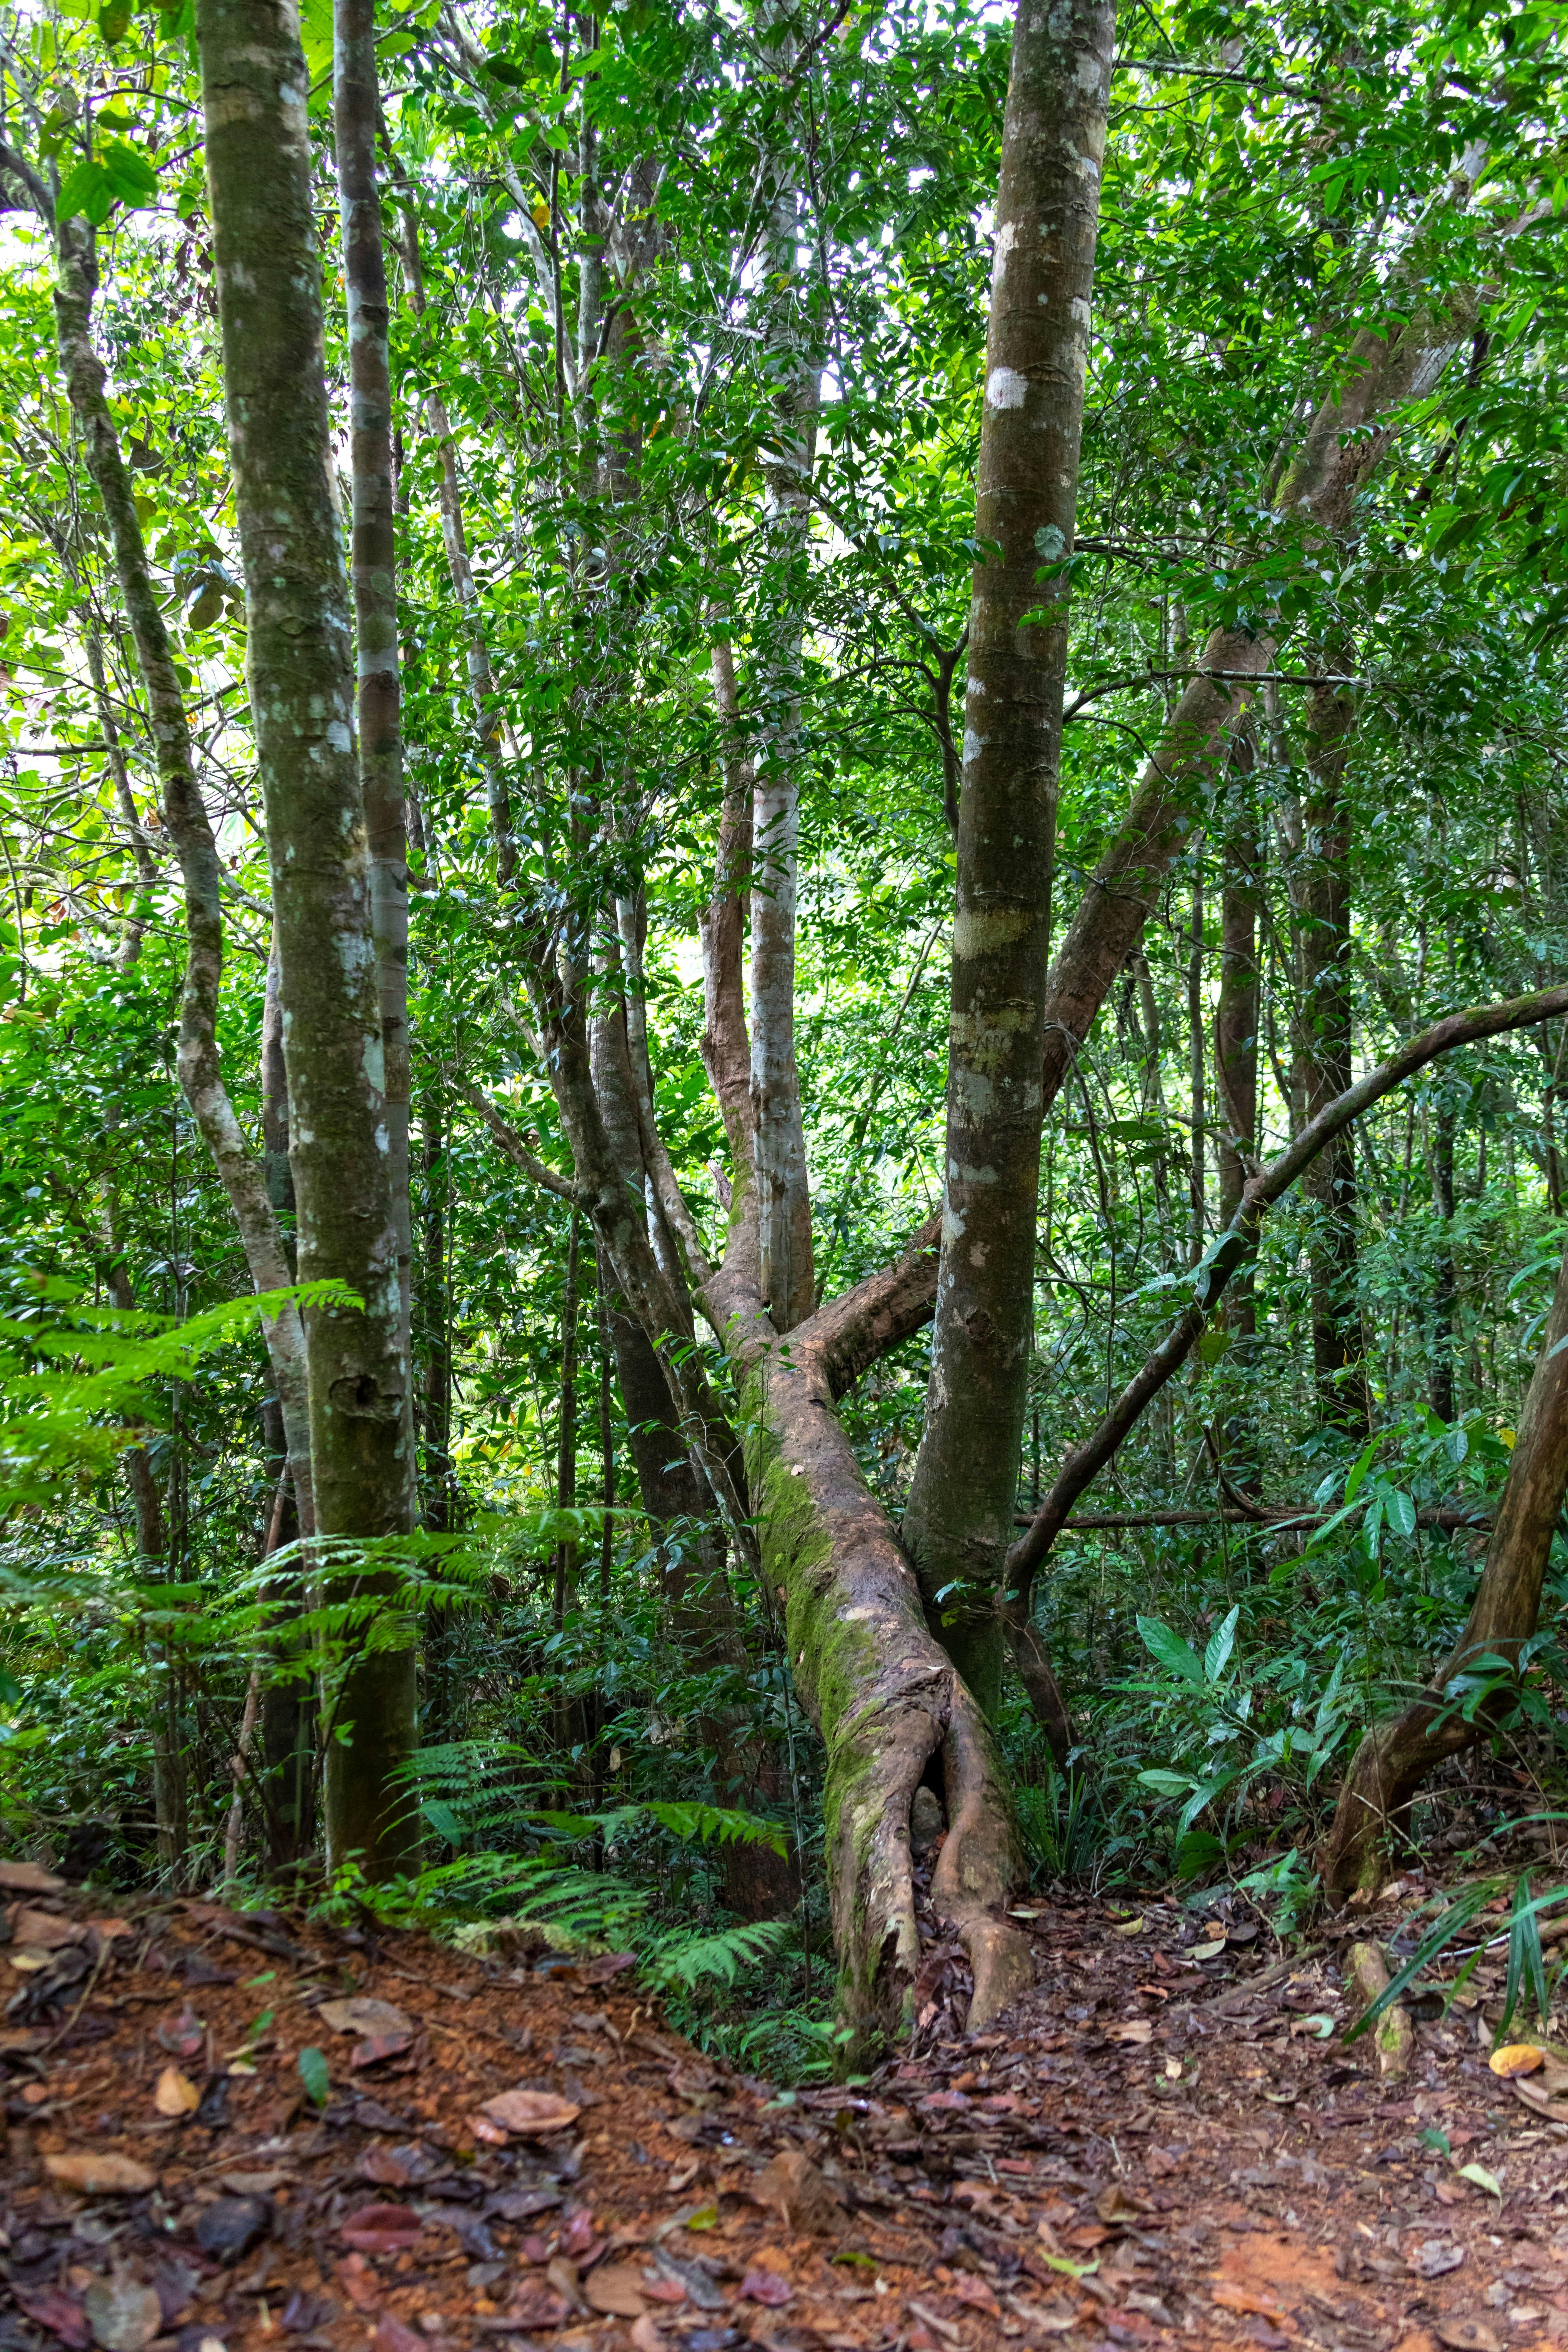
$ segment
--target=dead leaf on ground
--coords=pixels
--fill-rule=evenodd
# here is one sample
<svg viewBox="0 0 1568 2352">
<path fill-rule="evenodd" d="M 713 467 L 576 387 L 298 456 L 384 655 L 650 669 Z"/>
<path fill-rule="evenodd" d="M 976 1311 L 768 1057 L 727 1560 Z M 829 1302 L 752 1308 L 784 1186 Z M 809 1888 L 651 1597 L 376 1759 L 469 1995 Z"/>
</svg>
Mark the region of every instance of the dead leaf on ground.
<svg viewBox="0 0 1568 2352">
<path fill-rule="evenodd" d="M 316 2013 L 334 2032 L 367 2036 L 379 2033 L 413 2032 L 415 2025 L 405 2013 L 390 2002 L 368 1996 L 355 1996 L 321 2003 Z"/>
<path fill-rule="evenodd" d="M 1212 2282 L 1208 2290 L 1211 2301 L 1218 2307 L 1244 2315 L 1261 2316 L 1277 2324 L 1286 2315 L 1278 2299 L 1267 2292 L 1238 2282 L 1221 2278 Z"/>
<path fill-rule="evenodd" d="M 14 2288 L 17 2306 L 37 2326 L 43 2327 L 67 2346 L 68 2352 L 84 2352 L 92 2338 L 81 2305 L 53 2287 L 33 2290 Z"/>
<path fill-rule="evenodd" d="M 49 1951 L 54 1951 L 85 1941 L 86 1928 L 55 1913 L 17 1905 L 10 1913 L 12 1937 L 16 1944 Z"/>
<path fill-rule="evenodd" d="M 387 2314 L 382 2317 L 372 2339 L 373 2352 L 428 2352 L 429 2339 L 422 2336 L 395 2315 Z"/>
<path fill-rule="evenodd" d="M 1416 2247 L 1407 2258 L 1411 2270 L 1421 2277 L 1429 2279 L 1437 2277 L 1460 2268 L 1466 2258 L 1464 2249 L 1446 2242 L 1428 2240 Z"/>
<path fill-rule="evenodd" d="M 374 2032 L 357 2044 L 351 2053 L 349 2063 L 352 2070 L 360 2071 L 404 2054 L 415 2047 L 417 2037 L 414 2030 Z"/>
<path fill-rule="evenodd" d="M 1489 2060 L 1489 2070 L 1496 2075 L 1508 2079 L 1533 2073 L 1545 2063 L 1545 2053 L 1531 2043 L 1515 2043 L 1492 2051 Z"/>
<path fill-rule="evenodd" d="M 1471 2317 L 1445 2317 L 1433 2321 L 1433 2330 L 1441 2344 L 1448 2347 L 1450 2352 L 1502 2352 L 1498 2336 L 1485 2321 Z"/>
<path fill-rule="evenodd" d="M 617 2317 L 637 2319 L 646 2313 L 647 2306 L 637 2270 L 631 2263 L 611 2263 L 599 2264 L 588 2276 L 585 2290 L 588 2301 L 595 2310 Z"/>
<path fill-rule="evenodd" d="M 420 2235 L 422 2225 L 418 2215 L 407 2207 L 387 2203 L 366 2205 L 340 2225 L 339 2235 L 346 2244 L 363 2252 L 396 2254 L 411 2248 Z"/>
<path fill-rule="evenodd" d="M 1099 2195 L 1095 2209 L 1101 2221 L 1110 2224 L 1147 2215 L 1151 2209 L 1145 2201 L 1128 2192 L 1120 2181 L 1111 2184 Z"/>
<path fill-rule="evenodd" d="M 159 2115 L 173 2118 L 193 2113 L 200 2106 L 202 2094 L 197 2085 L 177 2067 L 168 2065 L 159 2075 L 154 2093 L 154 2105 Z"/>
<path fill-rule="evenodd" d="M 576 2120 L 582 2110 L 578 2105 L 552 2093 L 518 2089 L 496 2095 L 483 2104 L 479 2111 L 480 2117 L 506 2132 L 527 2136 L 552 2133 L 564 2128 Z"/>
<path fill-rule="evenodd" d="M 62 2187 L 86 2194 L 140 2194 L 156 2188 L 158 2176 L 151 2168 L 132 2158 L 111 2152 L 82 2151 L 44 2156 L 43 2164 L 49 2178 Z"/>
<path fill-rule="evenodd" d="M 1144 2018 L 1123 2021 L 1106 2027 L 1106 2033 L 1109 2040 L 1129 2046 L 1145 2046 L 1152 2041 L 1153 2030 L 1152 2021 Z"/>
<path fill-rule="evenodd" d="M 95 2342 L 104 2352 L 141 2352 L 163 2328 L 162 2307 L 156 2292 L 129 2278 L 94 2279 L 84 2291 L 83 2308 Z"/>
<path fill-rule="evenodd" d="M 645 2315 L 635 2322 L 631 2331 L 630 2340 L 634 2352 L 664 2352 L 666 2340 L 660 2334 L 650 2315 Z"/>
<path fill-rule="evenodd" d="M 65 1891 L 66 1882 L 33 1862 L 0 1861 L 0 1889 L 17 1893 L 51 1894 Z"/>
<path fill-rule="evenodd" d="M 1130 1920 L 1120 1923 L 1113 1923 L 1113 1931 L 1118 1937 L 1131 1937 L 1143 1934 L 1147 1924 L 1144 1916 L 1139 1916 Z"/>
<path fill-rule="evenodd" d="M 757 2204 L 775 2209 L 786 2225 L 806 2234 L 831 2233 L 840 2226 L 843 2216 L 826 2179 L 812 2160 L 797 2148 L 784 2148 L 751 2180 L 749 2194 Z"/>
</svg>

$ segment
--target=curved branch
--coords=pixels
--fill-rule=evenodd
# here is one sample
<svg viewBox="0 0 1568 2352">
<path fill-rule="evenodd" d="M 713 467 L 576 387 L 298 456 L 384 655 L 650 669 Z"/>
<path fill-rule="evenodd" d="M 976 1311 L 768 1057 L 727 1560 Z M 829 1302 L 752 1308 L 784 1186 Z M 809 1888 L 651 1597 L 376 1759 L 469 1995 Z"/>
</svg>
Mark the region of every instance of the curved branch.
<svg viewBox="0 0 1568 2352">
<path fill-rule="evenodd" d="M 1218 1236 L 1194 1274 L 1194 1297 L 1089 1437 L 1070 1452 L 1027 1530 L 1008 1552 L 1005 1616 L 1012 1626 L 1028 1622 L 1034 1574 L 1051 1549 L 1076 1500 L 1115 1454 L 1147 1406 L 1189 1356 L 1230 1276 L 1257 1249 L 1263 1217 L 1324 1148 L 1376 1101 L 1445 1053 L 1506 1032 L 1536 1024 L 1568 1009 L 1568 987 L 1561 987 L 1451 1013 L 1408 1041 L 1397 1053 L 1324 1106 L 1291 1145 L 1245 1187 L 1240 1208 L 1229 1227 Z"/>
</svg>

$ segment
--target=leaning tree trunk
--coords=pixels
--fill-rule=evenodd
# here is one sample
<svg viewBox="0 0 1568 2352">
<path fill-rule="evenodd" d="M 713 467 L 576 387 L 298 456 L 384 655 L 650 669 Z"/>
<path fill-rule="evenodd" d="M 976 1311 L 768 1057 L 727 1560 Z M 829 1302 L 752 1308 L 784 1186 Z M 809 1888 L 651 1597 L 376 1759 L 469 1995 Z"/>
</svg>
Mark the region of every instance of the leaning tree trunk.
<svg viewBox="0 0 1568 2352">
<path fill-rule="evenodd" d="M 1381 1877 L 1390 1834 L 1404 1829 L 1414 1795 L 1434 1767 L 1484 1738 L 1493 1716 L 1484 1709 L 1477 1722 L 1467 1722 L 1447 1695 L 1455 1679 L 1493 1656 L 1513 1662 L 1538 1623 L 1543 1580 L 1568 1484 L 1568 1264 L 1565 1254 L 1532 1380 L 1521 1412 L 1504 1490 L 1491 1530 L 1482 1578 L 1459 1643 L 1428 1688 L 1398 1715 L 1364 1734 L 1343 1785 L 1321 1861 L 1322 1884 L 1329 1895 L 1342 1898 Z"/>
<path fill-rule="evenodd" d="M 976 537 L 998 551 L 975 566 L 972 590 L 952 959 L 942 1244 L 927 1412 L 902 1532 L 931 1620 L 985 1714 L 997 1708 L 1003 1651 L 997 1601 L 1016 1501 L 1032 1323 L 1052 877 L 1068 639 L 1067 561 L 1073 547 L 1091 295 L 1115 18 L 1110 0 L 1075 0 L 1048 15 L 1021 5 L 1016 22 L 1001 165 L 976 504 Z"/>
<path fill-rule="evenodd" d="M 294 13 L 273 0 L 202 0 L 197 24 L 229 439 L 247 592 L 248 679 L 271 861 L 301 1280 L 337 1276 L 361 1303 L 312 1307 L 306 1319 L 317 1532 L 351 1542 L 405 1535 L 415 1514 L 396 1238 L 388 1179 L 381 1028 L 364 816 L 355 755 L 353 663 L 345 572 L 327 473 L 331 458 L 306 100 L 309 84 Z M 396 1871 L 414 1851 L 406 1801 L 392 1780 L 415 1744 L 415 1660 L 405 1629 L 385 1626 L 375 1582 L 344 1575 L 335 1589 L 368 1609 L 372 1630 L 360 1639 L 338 1703 L 325 1773 L 328 1852 L 334 1865 L 357 1853 L 368 1876 Z"/>
</svg>

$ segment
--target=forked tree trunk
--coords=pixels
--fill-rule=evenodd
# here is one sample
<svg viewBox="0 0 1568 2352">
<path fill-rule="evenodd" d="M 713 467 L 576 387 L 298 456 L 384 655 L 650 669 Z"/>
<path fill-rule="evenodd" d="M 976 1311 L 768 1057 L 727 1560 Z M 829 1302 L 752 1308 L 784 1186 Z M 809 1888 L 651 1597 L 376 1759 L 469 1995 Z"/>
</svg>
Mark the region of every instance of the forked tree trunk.
<svg viewBox="0 0 1568 2352">
<path fill-rule="evenodd" d="M 1494 1716 L 1484 1709 L 1476 1723 L 1467 1723 L 1447 1692 L 1456 1677 L 1479 1668 L 1488 1656 L 1513 1662 L 1538 1624 L 1543 1580 L 1568 1484 L 1568 1264 L 1565 1254 L 1532 1379 L 1521 1413 L 1503 1493 L 1492 1528 L 1483 1573 L 1466 1627 L 1453 1653 L 1426 1691 L 1397 1716 L 1366 1732 L 1358 1747 L 1341 1794 L 1321 1864 L 1324 1889 L 1341 1899 L 1381 1877 L 1391 1834 L 1404 1829 L 1414 1795 L 1436 1764 L 1483 1738 Z"/>
<path fill-rule="evenodd" d="M 926 1418 L 902 1530 L 929 1616 L 983 1712 L 996 1711 L 1003 1653 L 997 1601 L 1015 1512 L 1028 1381 L 1043 1101 L 1041 1083 L 1068 605 L 1065 563 L 1073 547 L 1091 295 L 1114 29 L 1111 0 L 1073 0 L 1049 14 L 1021 5 L 1016 21 L 1001 164 L 977 487 L 976 537 L 999 551 L 975 566 L 972 589 L 952 958 L 942 1244 Z"/>
<path fill-rule="evenodd" d="M 248 684 L 268 834 L 290 1111 L 300 1278 L 339 1277 L 363 1304 L 312 1308 L 306 1318 L 317 1532 L 361 1541 L 409 1532 L 415 1505 L 397 1251 L 388 1181 L 381 1033 L 364 816 L 355 755 L 353 666 L 345 572 L 328 478 L 331 449 L 307 111 L 308 79 L 294 14 L 279 0 L 202 0 L 197 24 L 229 440 L 247 590 Z M 327 1754 L 327 1851 L 334 1866 L 356 1853 L 371 1877 L 396 1871 L 414 1853 L 408 1803 L 391 1782 L 415 1743 L 415 1658 L 404 1630 L 382 1627 L 390 1646 L 364 1650 L 349 1672 Z M 361 1599 L 377 1589 L 358 1578 Z"/>
</svg>

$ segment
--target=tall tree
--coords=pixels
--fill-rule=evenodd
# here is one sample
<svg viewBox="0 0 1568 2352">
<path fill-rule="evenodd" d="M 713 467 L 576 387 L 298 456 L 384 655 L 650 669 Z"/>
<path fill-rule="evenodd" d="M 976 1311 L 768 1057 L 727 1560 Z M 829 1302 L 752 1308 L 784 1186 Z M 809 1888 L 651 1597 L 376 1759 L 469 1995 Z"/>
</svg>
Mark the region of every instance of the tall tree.
<svg viewBox="0 0 1568 2352">
<path fill-rule="evenodd" d="M 1106 0 L 1076 0 L 1053 15 L 1018 8 L 1003 139 L 976 499 L 976 538 L 998 551 L 975 565 L 972 588 L 953 940 L 942 1237 L 930 1393 L 903 1531 L 929 1612 L 983 1708 L 995 1710 L 1003 1648 L 997 1602 L 1015 1510 L 1028 1377 L 1043 1097 L 1041 1084 L 1068 629 L 1068 562 L 1073 548 L 1091 296 L 1115 14 Z"/>
<path fill-rule="evenodd" d="M 248 681 L 271 867 L 301 1279 L 337 1277 L 359 1302 L 313 1307 L 306 1320 L 317 1532 L 352 1546 L 409 1532 L 415 1499 L 396 1233 L 389 1181 L 381 1021 L 365 821 L 355 749 L 354 664 L 345 570 L 328 475 L 331 449 L 308 113 L 309 79 L 293 11 L 277 0 L 203 0 L 196 24 L 230 453 L 246 585 Z M 374 1578 L 362 1570 L 341 1580 L 366 1613 L 369 1629 L 342 1693 L 325 1775 L 328 1852 L 334 1864 L 356 1854 L 372 1877 L 398 1868 L 413 1850 L 407 1802 L 392 1778 L 415 1745 L 416 1666 L 407 1630 L 388 1622 Z"/>
</svg>

